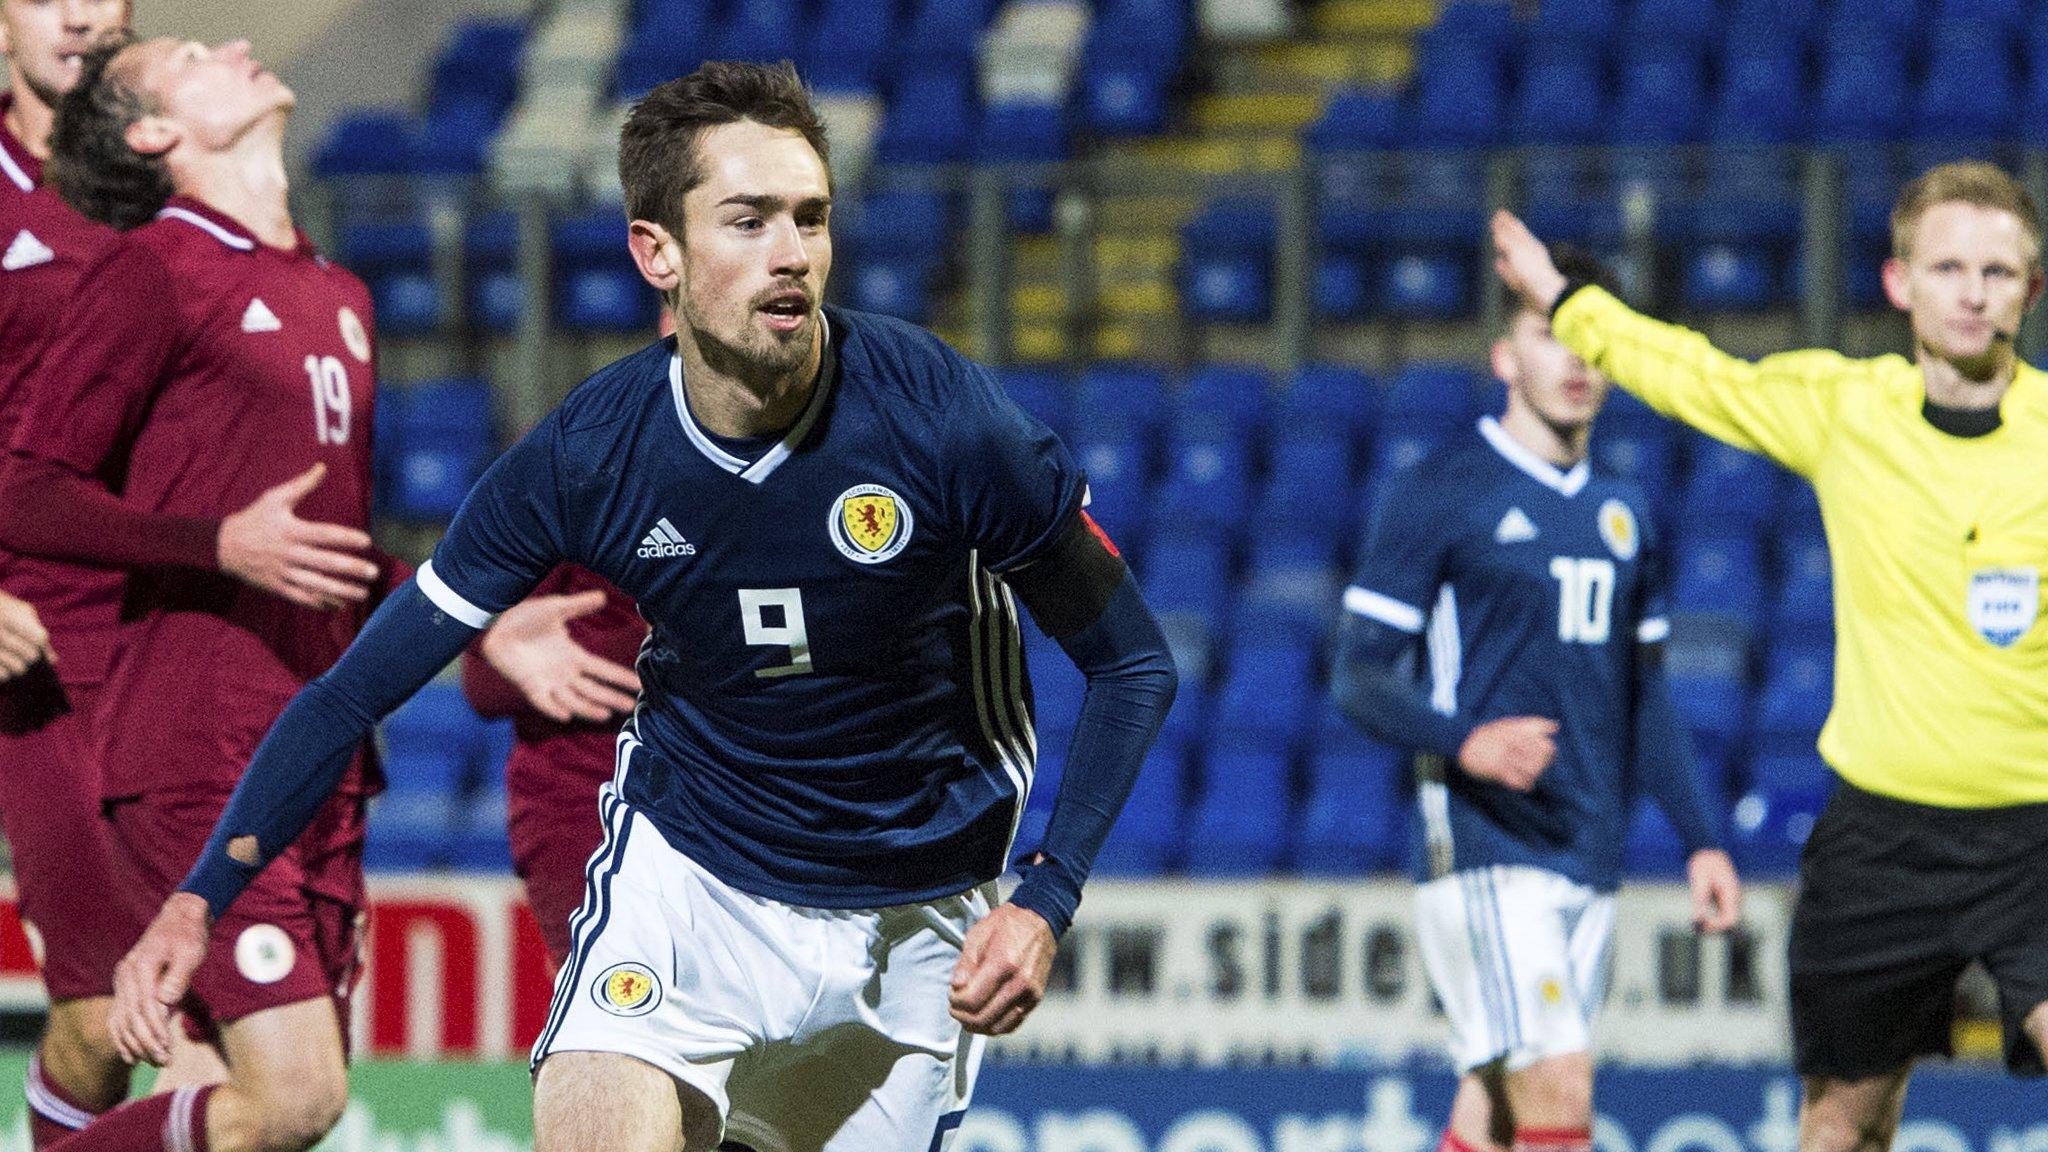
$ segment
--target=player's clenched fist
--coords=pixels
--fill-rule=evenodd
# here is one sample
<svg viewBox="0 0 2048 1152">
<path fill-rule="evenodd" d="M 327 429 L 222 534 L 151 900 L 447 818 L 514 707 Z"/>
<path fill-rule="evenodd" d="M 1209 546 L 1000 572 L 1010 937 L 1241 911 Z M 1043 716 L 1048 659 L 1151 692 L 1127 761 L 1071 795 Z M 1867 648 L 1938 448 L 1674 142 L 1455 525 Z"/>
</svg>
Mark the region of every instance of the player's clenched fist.
<svg viewBox="0 0 2048 1152">
<path fill-rule="evenodd" d="M 1558 723 L 1552 719 L 1523 716 L 1497 719 L 1481 724 L 1472 731 L 1460 748 L 1459 763 L 1466 772 L 1474 777 L 1495 782 L 1517 791 L 1529 792 L 1555 758 Z"/>
<path fill-rule="evenodd" d="M 1057 945 L 1048 923 L 1036 913 L 1010 904 L 999 906 L 967 932 L 950 984 L 950 1012 L 969 1032 L 1001 1036 L 1014 1031 L 1043 999 Z"/>
<path fill-rule="evenodd" d="M 42 624 L 34 607 L 27 602 L 0 592 L 0 683 L 19 677 L 40 661 L 47 660 L 54 664 L 56 659 L 50 644 L 49 634 Z"/>
<path fill-rule="evenodd" d="M 301 519 L 294 510 L 298 502 L 317 488 L 325 475 L 326 465 L 317 463 L 303 473 L 267 490 L 249 505 L 222 520 L 217 546 L 220 569 L 236 578 L 306 608 L 330 609 L 365 600 L 378 573 L 376 565 L 358 554 L 371 546 L 371 538 L 358 528 Z"/>
<path fill-rule="evenodd" d="M 171 1058 L 171 1013 L 189 989 L 190 979 L 204 958 L 209 928 L 209 912 L 204 898 L 180 891 L 168 899 L 142 937 L 117 966 L 114 979 L 115 1003 L 108 1020 L 110 1034 L 121 1057 L 131 1064 L 144 1060 L 160 1067 Z"/>
<path fill-rule="evenodd" d="M 1566 279 L 1556 266 L 1547 247 L 1512 213 L 1502 210 L 1494 214 L 1490 223 L 1490 232 L 1496 255 L 1495 268 L 1505 285 L 1535 309 L 1546 314 L 1556 305 L 1567 284 Z"/>
</svg>

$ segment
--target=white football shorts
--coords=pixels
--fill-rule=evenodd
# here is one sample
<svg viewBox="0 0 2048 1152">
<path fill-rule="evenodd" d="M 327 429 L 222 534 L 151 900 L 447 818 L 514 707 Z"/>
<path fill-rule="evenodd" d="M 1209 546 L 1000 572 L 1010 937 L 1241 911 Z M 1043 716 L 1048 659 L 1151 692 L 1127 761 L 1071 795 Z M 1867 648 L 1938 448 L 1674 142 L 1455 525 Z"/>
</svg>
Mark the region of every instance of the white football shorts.
<svg viewBox="0 0 2048 1152">
<path fill-rule="evenodd" d="M 1455 872 L 1417 887 L 1417 934 L 1424 967 L 1451 1025 L 1451 1057 L 1462 1072 L 1500 1061 L 1517 1071 L 1544 1058 L 1592 1050 L 1592 1024 L 1608 984 L 1614 921 L 1614 898 L 1546 870 L 1521 866 L 1493 866 Z"/>
<path fill-rule="evenodd" d="M 670 845 L 660 831 L 605 786 L 601 793 L 607 835 L 588 871 L 584 904 L 571 923 L 572 953 L 556 981 L 548 1022 L 533 1051 L 533 1069 L 554 1052 L 589 1051 L 625 1054 L 660 1068 L 712 1101 L 724 1126 L 724 1138 L 762 1152 L 939 1152 L 949 1146 L 970 1101 L 984 1038 L 967 1034 L 949 1014 L 949 985 L 965 933 L 991 906 L 994 885 L 928 903 L 867 910 L 826 910 L 793 906 L 733 890 Z"/>
</svg>

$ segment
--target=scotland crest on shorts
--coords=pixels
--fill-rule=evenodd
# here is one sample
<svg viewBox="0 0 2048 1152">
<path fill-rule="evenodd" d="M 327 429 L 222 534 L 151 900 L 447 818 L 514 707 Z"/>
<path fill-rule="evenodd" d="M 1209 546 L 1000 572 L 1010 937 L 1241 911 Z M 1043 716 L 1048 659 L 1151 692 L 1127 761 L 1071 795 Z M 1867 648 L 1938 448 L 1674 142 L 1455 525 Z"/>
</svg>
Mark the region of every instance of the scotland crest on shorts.
<svg viewBox="0 0 2048 1152">
<path fill-rule="evenodd" d="M 2039 605 L 2039 571 L 2030 567 L 1980 569 L 1972 573 L 1968 592 L 1967 613 L 1972 628 L 1987 641 L 2000 648 L 2012 646 L 2032 627 L 2037 617 Z"/>
<path fill-rule="evenodd" d="M 1640 536 L 1636 520 L 1629 506 L 1619 499 L 1607 499 L 1598 510 L 1598 526 L 1601 537 L 1619 561 L 1627 562 L 1634 559 L 1640 548 Z"/>
<path fill-rule="evenodd" d="M 828 527 L 835 546 L 849 559 L 862 564 L 881 563 L 899 554 L 908 543 L 913 529 L 913 517 L 907 505 L 894 491 L 881 485 L 867 484 L 849 489 L 835 501 Z"/>
<path fill-rule="evenodd" d="M 608 968 L 599 976 L 592 989 L 593 997 L 600 1008 L 615 1015 L 626 1017 L 636 1017 L 652 1011 L 661 1001 L 661 986 L 654 973 L 647 966 L 634 962 L 624 962 Z"/>
</svg>

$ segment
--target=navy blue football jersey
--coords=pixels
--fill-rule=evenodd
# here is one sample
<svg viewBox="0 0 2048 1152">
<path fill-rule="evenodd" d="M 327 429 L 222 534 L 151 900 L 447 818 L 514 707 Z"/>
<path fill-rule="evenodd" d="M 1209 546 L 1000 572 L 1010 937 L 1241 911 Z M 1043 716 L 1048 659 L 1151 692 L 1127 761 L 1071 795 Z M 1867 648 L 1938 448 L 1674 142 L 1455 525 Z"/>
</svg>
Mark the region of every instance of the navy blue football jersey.
<svg viewBox="0 0 2048 1152">
<path fill-rule="evenodd" d="M 1490 417 L 1475 436 L 1396 477 L 1379 498 L 1358 574 L 1345 594 L 1345 609 L 1418 637 L 1417 675 L 1438 712 L 1479 721 L 1530 714 L 1558 720 L 1557 758 L 1528 795 L 1471 777 L 1431 755 L 1418 757 L 1420 820 L 1414 868 L 1419 879 L 1495 864 L 1535 865 L 1604 891 L 1617 886 L 1630 801 L 1638 644 L 1666 638 L 1666 565 L 1638 485 L 1581 464 L 1564 472 L 1519 445 Z"/>
<path fill-rule="evenodd" d="M 1081 508 L 1085 481 L 1053 433 L 1016 407 L 989 373 L 922 330 L 881 316 L 827 309 L 827 358 L 811 403 L 786 435 L 749 460 L 705 432 L 691 414 L 672 338 L 594 374 L 491 468 L 463 505 L 418 581 L 440 609 L 475 626 L 521 599 L 558 561 L 574 561 L 602 575 L 637 601 L 651 631 L 638 661 L 643 695 L 623 734 L 615 787 L 681 851 L 736 888 L 796 905 L 853 909 L 921 901 L 964 890 L 1002 873 L 1034 770 L 1035 736 L 1016 605 L 1001 575 L 1055 540 Z"/>
</svg>

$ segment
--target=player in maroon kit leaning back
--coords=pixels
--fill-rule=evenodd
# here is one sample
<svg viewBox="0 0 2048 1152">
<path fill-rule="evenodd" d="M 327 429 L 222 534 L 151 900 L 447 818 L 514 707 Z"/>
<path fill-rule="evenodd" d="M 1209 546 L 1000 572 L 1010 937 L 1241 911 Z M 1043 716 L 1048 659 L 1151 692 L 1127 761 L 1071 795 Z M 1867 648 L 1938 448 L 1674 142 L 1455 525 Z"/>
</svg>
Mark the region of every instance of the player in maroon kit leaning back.
<svg viewBox="0 0 2048 1152">
<path fill-rule="evenodd" d="M 88 55 L 78 88 L 63 100 L 52 142 L 54 179 L 74 208 L 129 231 L 87 270 L 28 382 L 29 406 L 0 479 L 0 542 L 17 552 L 128 568 L 123 648 L 104 692 L 104 790 L 115 835 L 151 903 L 173 889 L 200 849 L 240 771 L 285 701 L 343 652 L 381 590 L 405 576 L 394 562 L 373 563 L 368 534 L 374 358 L 370 297 L 360 281 L 317 255 L 289 218 L 282 145 L 293 94 L 238 42 L 218 48 L 160 39 Z M 228 1070 L 225 1084 L 187 1087 L 113 1110 L 65 1143 L 65 1149 L 295 1150 L 311 1147 L 337 1119 L 347 1098 L 342 1005 L 354 981 L 364 798 L 375 786 L 375 769 L 360 757 L 349 780 L 303 838 L 256 883 L 254 900 L 213 926 L 214 949 L 182 1007 L 218 1042 Z"/>
<path fill-rule="evenodd" d="M 125 1098 L 130 1076 L 105 1030 L 114 966 L 148 920 L 138 887 L 115 851 L 100 806 L 100 771 L 91 733 L 99 689 L 106 679 L 119 620 L 122 573 L 0 552 L 0 739 L 0 819 L 11 850 L 16 892 L 50 998 L 50 1015 L 24 1084 L 33 1146 L 43 1149 Z M 41 182 L 55 103 L 78 82 L 81 55 L 108 36 L 123 34 L 131 12 L 126 0 L 0 0 L 0 54 L 6 58 L 10 84 L 0 96 L 0 447 L 9 440 L 21 414 L 24 374 L 58 320 L 82 273 L 113 240 L 113 231 L 74 213 Z"/>
<path fill-rule="evenodd" d="M 485 717 L 514 717 L 516 741 L 505 771 L 512 856 L 542 934 L 551 965 L 559 969 L 569 950 L 569 919 L 582 902 L 585 866 L 603 839 L 596 792 L 615 773 L 619 727 L 634 706 L 639 683 L 632 666 L 648 630 L 633 601 L 602 578 L 578 566 L 564 564 L 550 573 L 527 599 L 503 613 L 464 655 L 463 689 L 472 706 Z"/>
</svg>

